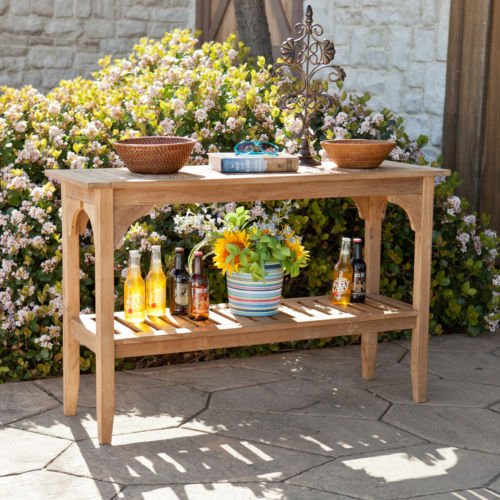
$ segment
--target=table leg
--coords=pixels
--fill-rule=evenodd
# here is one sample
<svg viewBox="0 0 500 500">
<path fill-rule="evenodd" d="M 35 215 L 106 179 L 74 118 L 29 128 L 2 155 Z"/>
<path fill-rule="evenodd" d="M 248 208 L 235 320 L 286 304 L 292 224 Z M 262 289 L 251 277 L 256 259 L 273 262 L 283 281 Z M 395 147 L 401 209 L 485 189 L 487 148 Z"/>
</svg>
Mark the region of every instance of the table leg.
<svg viewBox="0 0 500 500">
<path fill-rule="evenodd" d="M 77 410 L 78 396 L 80 377 L 80 343 L 74 339 L 71 324 L 72 319 L 78 317 L 80 312 L 80 290 L 79 286 L 80 276 L 79 234 L 76 226 L 80 205 L 77 201 L 66 197 L 64 183 L 62 189 L 62 241 L 63 263 L 63 302 L 64 306 L 63 317 L 63 396 L 64 414 L 68 416 L 75 415 Z"/>
<path fill-rule="evenodd" d="M 429 309 L 430 297 L 432 250 L 432 236 L 434 193 L 434 179 L 426 176 L 423 180 L 423 190 L 419 208 L 421 222 L 415 231 L 414 281 L 413 288 L 413 306 L 418 312 L 416 327 L 413 329 L 411 345 L 411 371 L 413 398 L 416 403 L 424 403 L 427 399 L 428 340 Z"/>
<path fill-rule="evenodd" d="M 95 294 L 97 335 L 96 356 L 96 402 L 98 426 L 98 437 L 101 444 L 111 444 L 115 408 L 114 337 L 114 256 L 113 233 L 113 192 L 109 189 L 98 189 L 95 193 L 95 212 L 93 222 L 95 253 Z"/>
<path fill-rule="evenodd" d="M 387 198 L 383 196 L 375 196 L 371 197 L 360 197 L 355 199 L 356 204 L 360 213 L 361 217 L 365 219 L 365 260 L 367 267 L 367 276 L 366 287 L 367 293 L 379 293 L 380 281 L 381 241 L 382 222 L 384 217 L 387 202 Z M 361 349 L 362 375 L 365 380 L 374 380 L 375 374 L 378 339 L 378 333 L 365 333 L 361 335 Z"/>
</svg>

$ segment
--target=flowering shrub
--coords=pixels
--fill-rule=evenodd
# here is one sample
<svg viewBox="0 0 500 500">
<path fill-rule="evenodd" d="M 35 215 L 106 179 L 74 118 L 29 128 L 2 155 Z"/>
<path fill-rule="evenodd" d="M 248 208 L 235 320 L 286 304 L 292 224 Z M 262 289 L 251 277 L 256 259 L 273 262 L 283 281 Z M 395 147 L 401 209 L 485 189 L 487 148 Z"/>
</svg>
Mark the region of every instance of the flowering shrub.
<svg viewBox="0 0 500 500">
<path fill-rule="evenodd" d="M 285 115 L 276 107 L 277 83 L 262 59 L 248 60 L 247 49 L 232 38 L 223 43 L 208 43 L 199 48 L 189 31 L 173 31 L 160 41 L 142 40 L 128 59 L 113 61 L 105 57 L 93 80 L 80 78 L 62 82 L 46 96 L 29 87 L 18 90 L 4 87 L 0 100 L 0 348 L 0 379 L 27 379 L 61 372 L 61 286 L 60 195 L 58 186 L 48 181 L 43 172 L 47 168 L 93 168 L 122 166 L 111 145 L 114 140 L 146 134 L 190 135 L 197 140 L 193 160 L 202 162 L 208 151 L 228 150 L 243 139 L 272 140 L 294 152 L 297 123 L 292 114 Z M 431 329 L 434 334 L 460 329 L 476 335 L 481 329 L 495 330 L 498 325 L 499 277 L 495 262 L 498 238 L 487 226 L 487 221 L 470 212 L 465 201 L 452 194 L 458 180 L 454 177 L 437 185 L 436 196 L 431 314 Z M 330 271 L 337 256 L 339 235 L 345 231 L 361 235 L 362 225 L 348 200 L 299 200 L 290 205 L 274 202 L 249 206 L 250 211 L 272 218 L 275 211 L 286 211 L 288 222 L 296 234 L 300 234 L 311 257 L 308 269 L 286 283 L 286 294 L 324 293 L 329 287 Z M 234 204 L 179 207 L 161 206 L 129 229 L 124 247 L 116 252 L 116 299 L 120 305 L 127 250 L 132 247 L 147 251 L 152 244 L 162 244 L 163 255 L 171 255 L 173 247 L 181 243 L 190 248 L 200 240 L 212 221 L 235 209 Z M 367 105 L 369 96 L 347 96 L 340 86 L 334 105 L 326 115 L 315 115 L 312 124 L 318 139 L 336 137 L 393 138 L 397 143 L 392 159 L 421 163 L 425 161 L 420 149 L 425 142 L 424 136 L 412 142 L 406 134 L 401 120 L 388 110 L 373 112 Z M 397 298 L 410 299 L 413 235 L 400 208 L 390 207 L 385 220 L 382 291 Z M 81 302 L 85 311 L 93 308 L 94 258 L 91 231 L 87 230 L 81 239 Z M 210 276 L 214 302 L 224 299 L 225 287 L 219 271 Z M 93 354 L 83 349 L 81 361 L 82 370 L 91 370 Z"/>
</svg>

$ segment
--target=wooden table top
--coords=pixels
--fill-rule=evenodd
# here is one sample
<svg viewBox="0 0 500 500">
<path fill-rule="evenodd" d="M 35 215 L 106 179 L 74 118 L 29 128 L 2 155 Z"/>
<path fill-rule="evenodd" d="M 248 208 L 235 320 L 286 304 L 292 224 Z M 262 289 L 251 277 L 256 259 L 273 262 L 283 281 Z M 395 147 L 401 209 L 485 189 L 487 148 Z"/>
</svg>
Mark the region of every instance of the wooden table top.
<svg viewBox="0 0 500 500">
<path fill-rule="evenodd" d="M 163 175 L 151 175 L 135 174 L 124 168 L 109 168 L 76 170 L 62 169 L 45 170 L 45 174 L 51 179 L 89 189 L 110 188 L 129 189 L 133 190 L 144 189 L 159 189 L 166 187 L 171 189 L 174 185 L 179 188 L 194 189 L 217 185 L 223 188 L 230 188 L 234 186 L 260 184 L 264 181 L 268 185 L 276 184 L 281 186 L 325 182 L 329 184 L 344 181 L 376 181 L 381 184 L 385 181 L 399 179 L 416 179 L 429 176 L 445 176 L 450 175 L 450 171 L 446 169 L 419 166 L 386 160 L 380 167 L 373 169 L 353 169 L 339 168 L 330 162 L 324 162 L 318 167 L 300 167 L 298 172 L 275 173 L 239 174 L 225 174 L 212 170 L 208 165 L 185 166 L 178 173 Z"/>
</svg>

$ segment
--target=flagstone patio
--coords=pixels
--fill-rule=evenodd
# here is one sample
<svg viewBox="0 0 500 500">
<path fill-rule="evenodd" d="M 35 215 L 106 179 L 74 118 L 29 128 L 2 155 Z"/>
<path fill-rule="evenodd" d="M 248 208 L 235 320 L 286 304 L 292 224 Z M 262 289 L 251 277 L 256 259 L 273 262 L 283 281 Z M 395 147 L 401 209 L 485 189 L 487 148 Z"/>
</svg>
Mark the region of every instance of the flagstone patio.
<svg viewBox="0 0 500 500">
<path fill-rule="evenodd" d="M 473 339 L 458 334 L 431 339 L 429 361 L 429 402 L 418 406 L 411 402 L 408 344 L 404 341 L 379 344 L 378 380 L 366 382 L 361 379 L 359 346 L 285 353 L 245 359 L 230 359 L 193 365 L 164 367 L 117 373 L 117 401 L 113 445 L 100 447 L 96 438 L 94 376 L 82 376 L 78 415 L 70 418 L 62 415 L 62 378 L 0 385 L 0 499 L 150 499 L 209 500 L 272 499 L 323 500 L 351 498 L 374 499 L 500 499 L 500 333 Z"/>
</svg>

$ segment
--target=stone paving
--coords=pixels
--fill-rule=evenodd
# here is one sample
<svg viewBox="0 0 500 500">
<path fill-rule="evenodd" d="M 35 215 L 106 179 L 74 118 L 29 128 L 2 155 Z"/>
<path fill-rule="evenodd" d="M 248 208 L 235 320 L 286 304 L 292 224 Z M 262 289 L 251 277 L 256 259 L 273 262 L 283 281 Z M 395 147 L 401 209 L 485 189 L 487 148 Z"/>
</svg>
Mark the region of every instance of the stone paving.
<svg viewBox="0 0 500 500">
<path fill-rule="evenodd" d="M 96 439 L 94 376 L 82 376 L 78 416 L 65 418 L 62 409 L 62 382 L 60 378 L 0 385 L 0 499 L 58 499 L 85 500 L 106 499 L 227 500 L 260 499 L 270 500 L 391 499 L 416 498 L 442 500 L 500 500 L 500 333 L 473 339 L 458 334 L 431 339 L 429 362 L 429 402 L 418 406 L 411 402 L 408 343 L 403 341 L 379 344 L 377 380 L 368 382 L 361 380 L 359 346 L 285 353 L 245 359 L 231 359 L 186 366 L 175 366 L 117 373 L 117 409 L 112 446 L 99 446 Z"/>
</svg>

